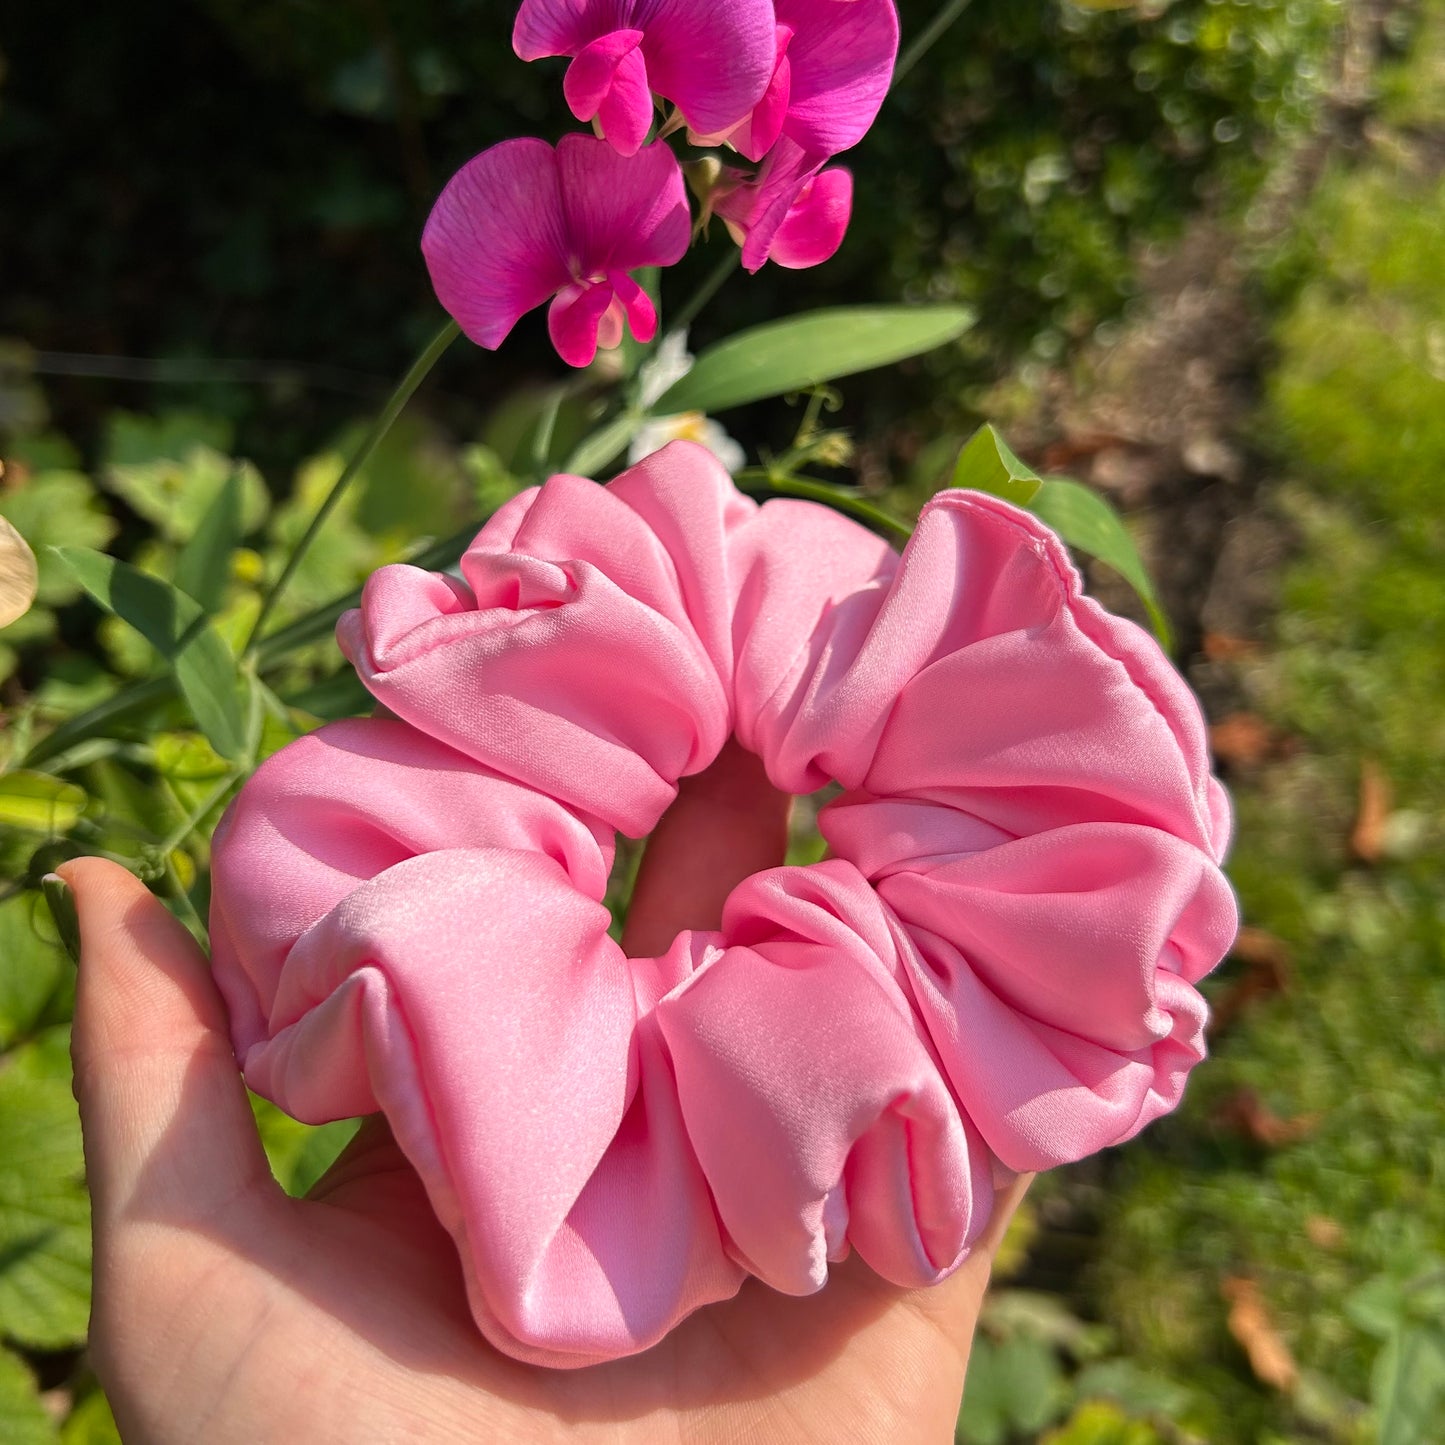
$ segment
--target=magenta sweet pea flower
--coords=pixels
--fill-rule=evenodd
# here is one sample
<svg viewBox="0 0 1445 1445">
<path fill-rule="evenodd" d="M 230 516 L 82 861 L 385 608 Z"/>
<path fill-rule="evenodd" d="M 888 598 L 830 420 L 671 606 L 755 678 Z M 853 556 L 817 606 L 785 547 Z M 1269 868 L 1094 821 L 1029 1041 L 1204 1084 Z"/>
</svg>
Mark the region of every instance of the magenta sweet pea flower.
<svg viewBox="0 0 1445 1445">
<path fill-rule="evenodd" d="M 853 191 L 852 173 L 841 167 L 822 168 L 824 157 L 808 152 L 785 136 L 776 143 L 756 177 L 749 178 L 736 171 L 725 172 L 712 194 L 712 211 L 722 218 L 741 248 L 744 267 L 754 273 L 770 260 L 788 269 L 805 269 L 830 259 L 840 246 L 850 221 Z"/>
<path fill-rule="evenodd" d="M 756 106 L 768 87 L 775 63 L 774 16 L 771 0 L 727 0 L 723 3 L 691 3 L 687 0 L 523 0 L 514 28 L 513 45 L 518 56 L 528 61 L 548 56 L 573 56 L 563 87 L 574 116 L 585 122 L 596 120 L 605 136 L 622 154 L 635 154 L 645 139 L 653 118 L 653 91 L 675 103 L 692 129 L 709 132 L 727 130 Z"/>
<path fill-rule="evenodd" d="M 855 146 L 870 128 L 887 93 L 898 49 L 899 27 L 894 0 L 775 0 L 776 52 L 772 77 L 764 96 L 747 116 L 728 130 L 705 133 L 694 124 L 694 136 L 702 145 L 726 142 L 751 160 L 761 160 L 784 135 L 806 150 L 832 155 Z"/>
<path fill-rule="evenodd" d="M 478 155 L 452 178 L 434 207 L 423 234 L 422 248 L 438 298 L 469 338 L 484 348 L 496 350 L 522 315 L 552 298 L 548 330 L 561 357 L 574 367 L 588 366 L 599 349 L 617 346 L 628 324 L 639 341 L 650 341 L 657 332 L 657 312 L 643 288 L 628 274 L 641 267 L 673 265 L 687 252 L 691 226 L 683 176 L 672 151 L 658 143 L 625 158 L 604 141 L 582 135 L 568 135 L 554 149 L 541 139 L 508 140 Z"/>
</svg>

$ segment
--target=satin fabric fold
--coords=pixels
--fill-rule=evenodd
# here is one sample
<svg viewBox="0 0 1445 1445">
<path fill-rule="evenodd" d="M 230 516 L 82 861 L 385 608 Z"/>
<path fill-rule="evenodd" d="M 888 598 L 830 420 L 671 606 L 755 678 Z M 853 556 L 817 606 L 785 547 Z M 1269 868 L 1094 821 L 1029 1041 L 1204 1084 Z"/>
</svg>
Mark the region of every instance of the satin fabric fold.
<svg viewBox="0 0 1445 1445">
<path fill-rule="evenodd" d="M 1034 519 L 992 498 L 951 491 L 928 505 L 903 556 L 835 512 L 806 502 L 750 502 L 703 448 L 677 442 L 605 487 L 564 475 L 509 502 L 482 531 L 452 577 L 387 567 L 337 634 L 375 698 L 400 720 L 335 723 L 281 751 L 248 783 L 215 838 L 214 961 L 249 1084 L 305 1120 L 383 1110 L 457 1244 L 478 1326 L 503 1351 L 538 1364 L 582 1365 L 645 1349 L 692 1310 L 733 1293 L 746 1272 L 792 1294 L 813 1291 L 851 1248 L 897 1285 L 924 1286 L 952 1272 L 987 1223 L 997 1178 L 1074 1159 L 1127 1138 L 1176 1103 L 1203 1050 L 1204 1004 L 1195 986 L 1233 940 L 1235 901 L 1217 866 L 1228 839 L 1228 801 L 1211 775 L 1198 705 L 1150 638 L 1087 600 L 1062 545 Z M 608 935 L 604 898 L 615 832 L 649 833 L 687 775 L 706 769 L 731 735 L 760 756 L 775 787 L 794 793 L 843 784 L 819 820 L 833 856 L 813 867 L 769 869 L 732 890 L 718 931 L 681 932 L 661 958 L 628 959 Z"/>
</svg>

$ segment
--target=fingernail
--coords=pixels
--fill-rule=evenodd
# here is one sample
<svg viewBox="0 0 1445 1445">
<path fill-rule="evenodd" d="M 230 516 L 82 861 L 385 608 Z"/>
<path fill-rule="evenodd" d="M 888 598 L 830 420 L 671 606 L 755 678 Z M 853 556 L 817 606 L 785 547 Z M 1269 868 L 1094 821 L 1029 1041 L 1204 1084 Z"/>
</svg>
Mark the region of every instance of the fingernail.
<svg viewBox="0 0 1445 1445">
<path fill-rule="evenodd" d="M 50 873 L 42 878 L 41 887 L 57 929 L 61 942 L 72 962 L 78 966 L 80 959 L 80 930 L 78 916 L 72 889 L 58 874 Z"/>
</svg>

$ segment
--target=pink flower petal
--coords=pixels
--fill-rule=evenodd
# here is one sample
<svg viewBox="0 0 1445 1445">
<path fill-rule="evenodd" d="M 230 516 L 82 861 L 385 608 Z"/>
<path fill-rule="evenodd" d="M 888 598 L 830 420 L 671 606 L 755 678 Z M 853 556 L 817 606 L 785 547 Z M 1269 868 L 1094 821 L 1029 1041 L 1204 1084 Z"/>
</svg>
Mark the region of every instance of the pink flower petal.
<svg viewBox="0 0 1445 1445">
<path fill-rule="evenodd" d="M 787 269 L 805 269 L 825 262 L 837 252 L 845 236 L 851 216 L 853 185 L 851 173 L 845 168 L 834 167 L 823 171 L 805 183 L 775 234 L 767 259 Z"/>
<path fill-rule="evenodd" d="M 775 70 L 774 13 L 770 0 L 738 0 L 700 5 L 694 0 L 523 0 L 514 28 L 513 46 L 524 61 L 552 55 L 576 55 L 601 38 L 619 30 L 639 30 L 643 35 L 641 51 L 652 90 L 677 104 L 687 121 L 699 132 L 723 131 L 737 124 L 761 99 Z"/>
<path fill-rule="evenodd" d="M 790 27 L 780 24 L 776 29 L 777 54 L 773 76 L 766 93 L 746 119 L 725 139 L 743 155 L 754 161 L 761 161 L 779 138 L 787 115 L 791 97 L 791 62 L 787 54 L 794 34 Z"/>
<path fill-rule="evenodd" d="M 744 268 L 755 274 L 770 258 L 795 269 L 825 261 L 841 244 L 851 211 L 852 177 L 846 170 L 834 170 L 814 199 L 815 184 L 826 155 L 806 151 L 785 135 L 777 142 L 755 179 L 720 188 L 713 207 L 741 242 Z M 781 234 L 781 255 L 773 252 Z"/>
<path fill-rule="evenodd" d="M 609 273 L 609 279 L 618 302 L 625 311 L 627 321 L 637 341 L 645 344 L 653 340 L 656 335 L 658 322 L 657 312 L 651 298 L 640 284 L 623 272 L 615 271 Z"/>
<path fill-rule="evenodd" d="M 673 265 L 688 249 L 691 221 L 681 169 L 667 145 L 654 144 L 626 157 L 605 141 L 581 134 L 564 137 L 555 152 L 539 139 L 507 141 L 475 158 L 453 178 L 438 201 L 424 231 L 422 248 L 440 301 L 472 340 L 492 350 L 501 344 L 521 315 L 556 295 L 548 325 L 560 355 L 574 367 L 590 364 L 599 345 L 617 345 L 628 317 L 640 339 L 656 334 L 656 310 L 625 273 L 638 267 Z"/>
<path fill-rule="evenodd" d="M 605 283 L 597 284 L 578 283 L 565 288 L 559 292 L 549 309 L 548 324 L 550 337 L 560 357 L 570 365 L 581 368 L 591 364 L 599 347 L 599 333 L 605 316 L 615 299 L 611 287 Z"/>
<path fill-rule="evenodd" d="M 639 47 L 643 33 L 638 30 L 617 30 L 594 41 L 577 54 L 564 79 L 564 94 L 574 115 L 584 123 L 598 117 L 607 140 L 621 155 L 633 156 L 646 138 L 654 112 L 645 61 Z"/>
<path fill-rule="evenodd" d="M 893 0 L 776 0 L 777 21 L 795 32 L 788 51 L 791 73 L 791 95 L 783 132 L 805 149 L 834 155 L 858 143 L 871 126 L 888 91 L 897 54 L 899 35 L 898 18 Z"/>
<path fill-rule="evenodd" d="M 649 145 L 630 157 L 621 156 L 606 142 L 586 135 L 564 135 L 556 151 L 561 200 L 566 220 L 566 231 L 578 268 L 578 279 L 600 277 L 608 272 L 674 264 L 685 254 L 691 237 L 691 220 L 682 172 L 670 148 L 662 142 Z"/>
<path fill-rule="evenodd" d="M 557 159 L 551 147 L 539 139 L 524 138 L 503 142 L 472 159 L 452 178 L 435 205 L 423 232 L 422 249 L 438 299 L 472 341 L 488 349 L 497 349 L 521 316 L 544 302 L 569 281 L 567 221 L 559 185 Z"/>
</svg>

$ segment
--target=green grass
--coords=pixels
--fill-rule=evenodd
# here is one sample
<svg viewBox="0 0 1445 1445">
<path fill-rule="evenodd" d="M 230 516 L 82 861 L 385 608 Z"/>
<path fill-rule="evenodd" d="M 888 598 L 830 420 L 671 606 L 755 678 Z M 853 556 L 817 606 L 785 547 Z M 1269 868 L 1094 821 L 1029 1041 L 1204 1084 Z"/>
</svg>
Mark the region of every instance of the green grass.
<svg viewBox="0 0 1445 1445">
<path fill-rule="evenodd" d="M 1248 921 L 1287 940 L 1294 956 L 1292 986 L 1249 1009 L 1223 1037 L 1179 1115 L 1118 1159 L 1092 1286 L 1127 1355 L 1192 1381 L 1194 1398 L 1183 1419 L 1211 1441 L 1374 1439 L 1367 1405 L 1379 1342 L 1350 1318 L 1350 1297 L 1373 1277 L 1413 1275 L 1445 1253 L 1445 1142 L 1439 1097 L 1445 1062 L 1445 392 L 1445 186 L 1420 162 L 1387 154 L 1327 178 L 1305 221 L 1312 255 L 1306 281 L 1277 327 L 1278 354 L 1263 418 L 1283 476 L 1274 501 L 1300 543 L 1283 584 L 1274 645 L 1240 670 L 1244 695 L 1292 744 L 1293 754 L 1236 787 L 1240 836 L 1230 868 Z M 1232 1275 L 1257 1279 L 1275 1325 L 1300 1365 L 1300 1386 L 1289 1396 L 1256 1381 L 1229 1330 L 1221 1283 Z M 1382 860 L 1368 867 L 1349 856 L 1362 767 L 1382 769 L 1393 795 Z M 1305 1138 L 1273 1150 L 1250 1141 L 1220 1118 L 1224 1105 L 1246 1088 L 1280 1118 L 1313 1118 Z"/>
</svg>

